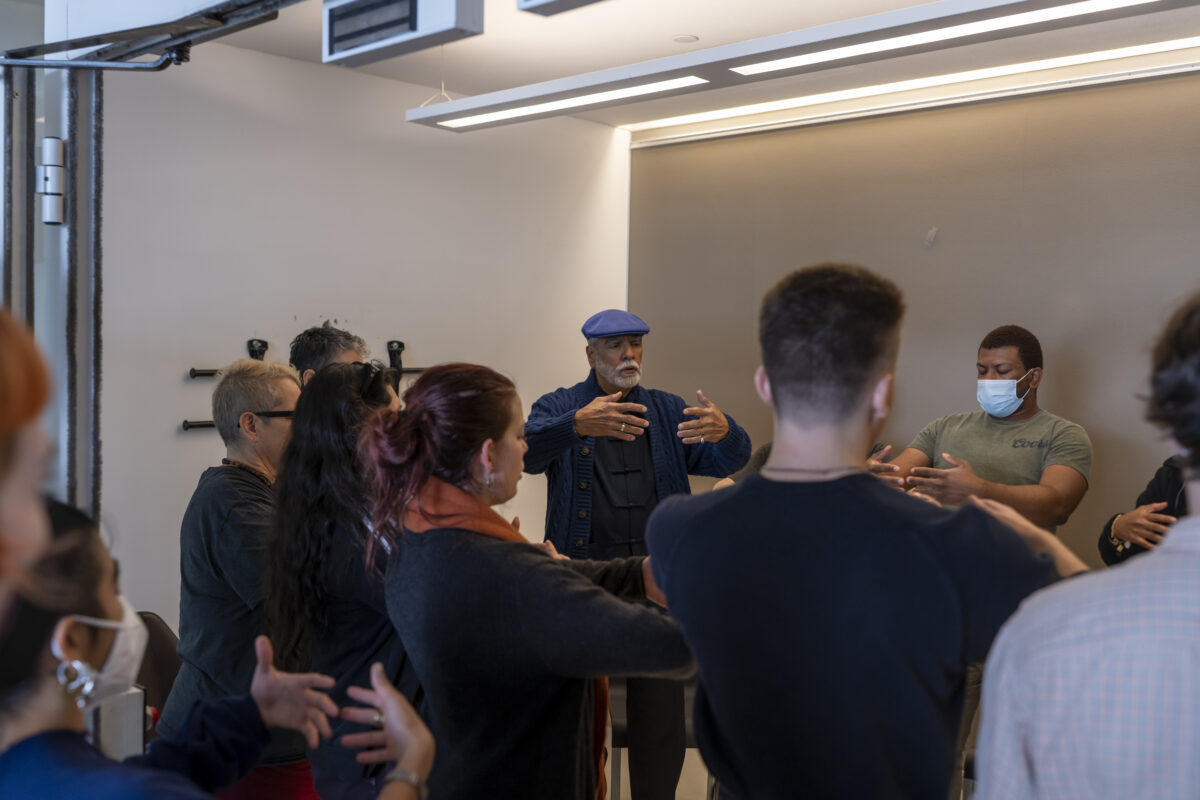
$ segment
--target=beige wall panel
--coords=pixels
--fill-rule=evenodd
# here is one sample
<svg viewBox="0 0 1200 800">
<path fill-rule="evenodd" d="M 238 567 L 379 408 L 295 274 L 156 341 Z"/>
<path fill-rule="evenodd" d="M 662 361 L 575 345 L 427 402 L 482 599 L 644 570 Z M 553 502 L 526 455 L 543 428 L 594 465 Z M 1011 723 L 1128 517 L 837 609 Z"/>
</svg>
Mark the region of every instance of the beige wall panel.
<svg viewBox="0 0 1200 800">
<path fill-rule="evenodd" d="M 1041 405 L 1088 428 L 1096 450 L 1090 492 L 1060 535 L 1084 557 L 1099 565 L 1095 541 L 1107 516 L 1127 508 L 1172 447 L 1142 419 L 1149 346 L 1169 311 L 1189 292 L 1200 290 L 1200 214 L 1200 78 L 1191 76 L 636 151 L 633 156 L 630 247 L 630 309 L 646 317 L 654 330 L 646 344 L 647 383 L 687 395 L 699 387 L 746 425 L 757 445 L 770 437 L 771 417 L 752 392 L 751 375 L 757 364 L 757 304 L 771 284 L 792 268 L 824 260 L 843 260 L 868 266 L 898 281 L 910 306 L 903 328 L 897 402 L 885 439 L 902 449 L 926 422 L 944 414 L 975 409 L 975 348 L 987 331 L 1006 322 L 1024 325 L 1041 337 L 1047 362 Z M 926 248 L 926 235 L 936 227 L 936 240 Z"/>
</svg>

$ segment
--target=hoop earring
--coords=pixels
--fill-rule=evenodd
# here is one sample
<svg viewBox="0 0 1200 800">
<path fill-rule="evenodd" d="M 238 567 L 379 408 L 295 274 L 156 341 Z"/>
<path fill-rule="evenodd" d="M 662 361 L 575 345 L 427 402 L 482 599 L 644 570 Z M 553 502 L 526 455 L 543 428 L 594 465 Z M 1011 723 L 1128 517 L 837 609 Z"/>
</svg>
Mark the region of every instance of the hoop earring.
<svg viewBox="0 0 1200 800">
<path fill-rule="evenodd" d="M 85 707 L 88 698 L 94 690 L 95 686 L 96 673 L 89 666 L 78 660 L 66 662 L 60 662 L 56 671 L 56 679 L 70 697 L 74 698 L 77 707 L 81 709 Z"/>
</svg>

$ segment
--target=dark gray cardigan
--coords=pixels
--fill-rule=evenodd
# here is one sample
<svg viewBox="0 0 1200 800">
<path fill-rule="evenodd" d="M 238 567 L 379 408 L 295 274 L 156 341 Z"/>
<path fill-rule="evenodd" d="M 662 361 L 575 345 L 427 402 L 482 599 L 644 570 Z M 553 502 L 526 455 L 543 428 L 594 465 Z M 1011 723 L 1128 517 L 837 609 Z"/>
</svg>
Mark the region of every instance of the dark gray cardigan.
<svg viewBox="0 0 1200 800">
<path fill-rule="evenodd" d="M 645 599 L 640 557 L 607 562 L 554 560 L 534 545 L 506 542 L 468 531 L 445 529 L 405 534 L 394 546 L 385 581 L 388 613 L 407 648 L 425 691 L 430 724 L 438 745 L 430 781 L 431 799 L 519 798 L 554 800 L 593 800 L 597 780 L 593 760 L 593 679 L 600 676 L 647 675 L 687 677 L 695 668 L 677 624 L 656 609 L 629 600 Z"/>
</svg>

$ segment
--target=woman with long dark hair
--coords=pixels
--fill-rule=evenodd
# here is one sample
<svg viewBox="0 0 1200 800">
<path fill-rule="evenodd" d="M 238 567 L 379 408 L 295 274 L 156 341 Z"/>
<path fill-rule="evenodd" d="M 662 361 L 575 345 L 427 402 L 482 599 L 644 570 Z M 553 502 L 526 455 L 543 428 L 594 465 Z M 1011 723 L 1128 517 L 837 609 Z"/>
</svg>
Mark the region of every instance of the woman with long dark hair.
<svg viewBox="0 0 1200 800">
<path fill-rule="evenodd" d="M 526 452 L 522 406 L 512 381 L 488 368 L 469 364 L 446 364 L 426 370 L 405 393 L 405 410 L 378 412 L 367 425 L 362 440 L 363 461 L 376 491 L 367 563 L 382 549 L 389 553 L 385 585 L 388 612 L 421 678 L 438 753 L 430 779 L 431 796 L 443 800 L 514 797 L 590 800 L 596 795 L 607 708 L 604 675 L 649 675 L 686 677 L 694 666 L 676 623 L 641 601 L 656 593 L 646 558 L 631 558 L 605 562 L 559 560 L 531 543 L 491 508 L 514 497 Z"/>
<path fill-rule="evenodd" d="M 282 663 L 289 669 L 311 669 L 337 677 L 337 684 L 330 694 L 338 705 L 345 704 L 347 686 L 368 684 L 370 665 L 381 661 L 386 675 L 414 705 L 420 705 L 420 687 L 401 642 L 387 616 L 381 580 L 382 570 L 365 569 L 364 554 L 370 505 L 358 464 L 357 443 L 362 422 L 374 410 L 397 406 L 398 372 L 369 363 L 334 363 L 320 370 L 306 385 L 294 410 L 291 436 L 276 483 L 276 512 L 267 550 L 266 606 L 270 627 Z M 338 745 L 342 734 L 365 730 L 345 718 L 334 725 L 335 738 L 309 752 L 316 792 L 324 799 L 375 797 L 384 765 L 356 761 L 356 753 Z"/>
</svg>

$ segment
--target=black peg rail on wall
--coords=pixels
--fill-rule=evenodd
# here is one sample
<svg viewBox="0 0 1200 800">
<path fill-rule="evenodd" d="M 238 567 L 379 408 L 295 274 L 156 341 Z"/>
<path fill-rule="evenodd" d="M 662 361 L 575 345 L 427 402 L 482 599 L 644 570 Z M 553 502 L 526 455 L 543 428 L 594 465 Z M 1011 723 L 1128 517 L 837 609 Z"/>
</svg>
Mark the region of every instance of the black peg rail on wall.
<svg viewBox="0 0 1200 800">
<path fill-rule="evenodd" d="M 424 367 L 403 367 L 402 356 L 405 349 L 404 341 L 394 340 L 389 340 L 386 345 L 390 366 L 398 370 L 403 374 L 416 374 L 424 371 Z M 265 340 L 259 339 L 249 339 L 247 343 L 247 350 L 250 357 L 259 360 L 263 360 L 269 347 L 269 343 Z M 184 419 L 181 426 L 183 431 L 188 431 L 194 429 L 209 429 L 217 427 L 212 420 L 192 420 Z M 201 368 L 191 367 L 188 373 L 189 377 L 193 379 L 216 377 L 219 373 L 218 369 Z"/>
</svg>

